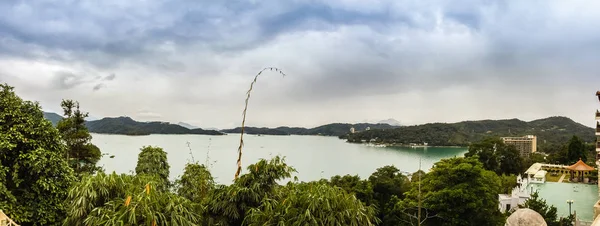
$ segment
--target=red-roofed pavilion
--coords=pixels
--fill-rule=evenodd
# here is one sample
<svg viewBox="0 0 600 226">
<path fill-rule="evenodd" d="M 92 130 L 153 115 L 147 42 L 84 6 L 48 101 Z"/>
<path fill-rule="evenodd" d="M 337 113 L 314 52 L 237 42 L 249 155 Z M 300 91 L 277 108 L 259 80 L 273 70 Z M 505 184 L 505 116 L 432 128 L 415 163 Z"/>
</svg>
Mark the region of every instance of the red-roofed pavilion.
<svg viewBox="0 0 600 226">
<path fill-rule="evenodd" d="M 580 157 L 579 161 L 572 165 L 566 168 L 570 170 L 570 177 L 572 182 L 575 176 L 577 176 L 577 181 L 582 182 L 583 182 L 584 178 L 584 173 L 586 172 L 593 171 L 596 169 L 584 163 Z"/>
</svg>

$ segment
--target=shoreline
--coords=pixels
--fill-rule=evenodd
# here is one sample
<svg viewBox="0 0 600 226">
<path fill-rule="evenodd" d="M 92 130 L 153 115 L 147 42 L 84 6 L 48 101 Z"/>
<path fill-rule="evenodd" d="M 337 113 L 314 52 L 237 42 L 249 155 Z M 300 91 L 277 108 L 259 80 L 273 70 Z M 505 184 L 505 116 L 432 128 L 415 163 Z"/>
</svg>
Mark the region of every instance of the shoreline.
<svg viewBox="0 0 600 226">
<path fill-rule="evenodd" d="M 395 147 L 414 148 L 460 148 L 467 148 L 470 146 L 462 146 L 450 145 L 446 146 L 442 145 L 436 145 L 420 146 L 416 146 L 401 144 L 378 143 L 372 143 L 366 142 L 364 143 L 354 143 L 355 144 L 361 144 L 371 146 L 391 147 Z M 353 143 L 353 142 L 347 142 L 349 143 Z"/>
</svg>

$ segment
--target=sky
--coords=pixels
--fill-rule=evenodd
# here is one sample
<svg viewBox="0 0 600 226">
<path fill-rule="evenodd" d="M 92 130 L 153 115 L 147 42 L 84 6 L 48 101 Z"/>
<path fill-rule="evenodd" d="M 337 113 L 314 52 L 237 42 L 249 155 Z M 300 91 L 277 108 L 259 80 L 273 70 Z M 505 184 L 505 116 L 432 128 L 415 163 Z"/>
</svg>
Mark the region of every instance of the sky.
<svg viewBox="0 0 600 226">
<path fill-rule="evenodd" d="M 0 82 L 14 86 L 18 95 L 27 100 L 39 101 L 45 111 L 60 112 L 61 99 L 74 99 L 95 118 L 127 116 L 140 121 L 184 122 L 201 127 L 229 128 L 239 126 L 247 90 L 256 73 L 266 67 L 279 67 L 286 76 L 270 71 L 261 74 L 251 94 L 246 125 L 275 127 L 283 125 L 311 127 L 333 122 L 372 122 L 392 118 L 406 125 L 434 122 L 455 122 L 469 120 L 516 118 L 530 120 L 552 116 L 566 116 L 591 127 L 595 124 L 593 113 L 600 105 L 595 95 L 600 85 L 600 2 L 577 0 L 502 1 L 498 0 L 429 1 L 413 0 L 242 0 L 220 1 L 190 0 L 37 0 L 29 1 L 0 1 Z"/>
</svg>

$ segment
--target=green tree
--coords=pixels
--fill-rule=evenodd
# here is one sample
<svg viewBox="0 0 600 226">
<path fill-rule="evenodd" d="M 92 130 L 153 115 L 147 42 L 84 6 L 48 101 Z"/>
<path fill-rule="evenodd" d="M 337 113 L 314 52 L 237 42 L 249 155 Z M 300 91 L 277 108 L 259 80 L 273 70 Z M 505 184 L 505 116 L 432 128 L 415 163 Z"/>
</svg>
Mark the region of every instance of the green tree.
<svg viewBox="0 0 600 226">
<path fill-rule="evenodd" d="M 499 175 L 506 174 L 518 174 L 523 168 L 523 160 L 518 151 L 514 146 L 505 144 L 500 138 L 493 137 L 491 138 L 487 138 L 479 142 L 471 144 L 469 147 L 469 151 L 465 154 L 465 157 L 470 157 L 477 156 L 477 158 L 483 165 L 485 169 L 493 171 Z"/>
<path fill-rule="evenodd" d="M 347 175 L 341 176 L 338 175 L 331 177 L 330 184 L 336 187 L 338 187 L 350 194 L 354 194 L 357 198 L 367 205 L 371 205 L 374 201 L 373 198 L 374 194 L 373 189 L 371 183 L 367 180 L 363 180 L 357 175 L 351 176 L 353 175 Z"/>
<path fill-rule="evenodd" d="M 180 179 L 176 181 L 177 191 L 179 195 L 188 199 L 196 203 L 201 203 L 204 198 L 208 195 L 208 192 L 214 188 L 215 184 L 214 180 L 211 174 L 205 166 L 195 163 L 188 163 L 185 167 L 184 172 Z"/>
<path fill-rule="evenodd" d="M 397 225 L 396 218 L 392 213 L 392 210 L 396 202 L 390 202 L 395 196 L 398 200 L 404 198 L 404 193 L 410 189 L 410 182 L 407 177 L 401 174 L 400 170 L 393 166 L 385 166 L 380 168 L 379 168 L 369 177 L 369 181 L 372 185 L 378 213 L 377 216 L 382 221 L 380 225 Z"/>
<path fill-rule="evenodd" d="M 166 188 L 170 185 L 169 180 L 170 167 L 167 160 L 167 154 L 162 148 L 158 147 L 148 146 L 141 147 L 141 151 L 138 156 L 138 159 L 135 171 L 137 175 L 144 174 L 155 175 L 161 179 L 162 185 L 158 187 L 161 189 Z"/>
<path fill-rule="evenodd" d="M 478 142 L 470 144 L 468 151 L 465 155 L 465 157 L 474 157 L 476 156 L 478 160 L 482 163 L 484 168 L 495 172 L 499 172 L 499 162 L 498 158 L 496 154 L 496 148 L 503 145 L 503 143 L 500 139 L 496 138 L 488 138 Z"/>
<path fill-rule="evenodd" d="M 517 186 L 517 176 L 515 175 L 506 175 L 504 174 L 500 176 L 501 188 L 501 193 L 504 194 L 511 194 L 512 190 Z"/>
<path fill-rule="evenodd" d="M 484 169 L 482 163 L 474 158 L 453 158 L 449 159 L 444 159 L 436 163 L 431 170 L 423 179 L 419 190 L 418 183 L 412 183 L 411 190 L 407 192 L 407 196 L 399 205 L 405 214 L 411 216 L 418 216 L 417 212 L 421 206 L 422 217 L 409 222 L 415 222 L 415 220 L 424 221 L 424 225 L 452 225 L 456 226 L 467 225 L 498 225 L 502 223 L 504 219 L 498 208 L 499 202 L 497 196 L 500 191 L 500 179 L 494 172 Z M 419 205 L 419 197 L 421 197 L 421 205 Z"/>
<path fill-rule="evenodd" d="M 532 164 L 537 163 L 552 163 L 550 160 L 550 158 L 547 158 L 544 154 L 538 153 L 531 153 L 529 157 L 524 159 L 523 160 L 523 164 L 521 170 L 521 172 L 525 172 Z"/>
<path fill-rule="evenodd" d="M 279 189 L 282 197 L 279 199 L 268 198 L 262 201 L 259 207 L 251 208 L 247 217 L 244 223 L 248 225 L 332 225 L 367 226 L 376 224 L 375 212 L 373 208 L 367 206 L 354 196 L 337 187 L 329 185 L 326 183 L 312 182 L 299 184 L 289 183 L 286 187 Z"/>
<path fill-rule="evenodd" d="M 101 157 L 101 153 L 98 147 L 90 143 L 92 138 L 85 124 L 85 118 L 88 117 L 88 113 L 85 113 L 80 110 L 79 103 L 72 100 L 63 100 L 61 103 L 64 113 L 64 118 L 58 122 L 57 127 L 67 147 L 65 155 L 68 160 L 70 165 L 75 171 L 75 173 L 81 176 L 82 173 L 87 173 L 92 174 L 99 169 L 95 166 Z"/>
<path fill-rule="evenodd" d="M 501 147 L 497 149 L 497 153 L 499 164 L 499 169 L 496 173 L 503 174 L 517 174 L 522 173 L 523 165 L 524 161 L 516 147 L 512 145 L 501 145 Z"/>
<path fill-rule="evenodd" d="M 583 141 L 578 137 L 577 136 L 573 136 L 569 142 L 568 144 L 567 155 L 568 164 L 572 164 L 576 162 L 580 159 L 585 162 L 587 161 L 587 153 L 586 148 Z"/>
<path fill-rule="evenodd" d="M 64 201 L 67 195 L 67 190 L 74 179 L 73 171 L 69 166 L 63 155 L 64 149 L 59 133 L 48 120 L 44 119 L 40 105 L 36 102 L 24 101 L 14 93 L 13 87 L 3 83 L 0 87 L 0 207 L 11 219 L 22 225 L 55 225 L 63 220 L 65 213 Z"/>
<path fill-rule="evenodd" d="M 426 174 L 427 173 L 422 170 L 419 170 L 417 171 L 411 175 L 411 177 L 410 181 L 413 182 L 417 182 L 421 180 Z"/>
<path fill-rule="evenodd" d="M 136 175 L 118 174 L 114 173 L 110 174 L 100 172 L 94 175 L 86 175 L 78 182 L 73 185 L 69 190 L 67 201 L 67 214 L 63 225 L 85 225 L 84 222 L 93 209 L 102 207 L 110 201 L 119 198 L 124 198 L 129 194 L 133 194 L 134 192 L 144 188 L 145 184 L 160 180 L 154 175 Z"/>
<path fill-rule="evenodd" d="M 549 206 L 544 199 L 540 198 L 538 193 L 537 191 L 532 194 L 531 195 L 522 206 L 522 207 L 527 208 L 528 208 L 535 211 L 541 215 L 549 226 L 558 226 L 561 224 L 560 223 L 557 218 L 557 211 L 556 207 L 552 206 Z"/>
<path fill-rule="evenodd" d="M 206 205 L 209 218 L 207 224 L 212 225 L 241 225 L 246 217 L 246 213 L 252 208 L 258 208 L 261 204 L 263 200 L 267 198 L 277 200 L 281 200 L 281 196 L 275 190 L 280 186 L 276 183 L 280 180 L 291 177 L 291 173 L 296 172 L 294 168 L 286 164 L 284 158 L 277 156 L 269 160 L 262 159 L 256 163 L 252 164 L 247 167 L 248 173 L 242 175 L 229 186 L 218 186 L 209 193 Z"/>
<path fill-rule="evenodd" d="M 201 215 L 195 211 L 198 209 L 196 204 L 187 199 L 169 192 L 165 192 L 155 188 L 155 184 L 151 182 L 146 184 L 145 188 L 133 193 L 128 193 L 126 197 L 118 198 L 112 200 L 106 203 L 101 207 L 93 209 L 84 222 L 87 225 L 150 225 L 154 226 L 159 225 L 163 226 L 174 225 L 200 225 L 202 221 Z"/>
</svg>

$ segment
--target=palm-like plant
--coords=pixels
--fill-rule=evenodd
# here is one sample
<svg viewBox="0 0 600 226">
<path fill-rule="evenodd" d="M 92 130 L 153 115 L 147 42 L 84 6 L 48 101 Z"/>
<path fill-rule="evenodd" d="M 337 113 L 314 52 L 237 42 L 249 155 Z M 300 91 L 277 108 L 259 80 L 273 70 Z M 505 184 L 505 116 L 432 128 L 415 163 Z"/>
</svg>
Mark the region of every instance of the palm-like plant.
<svg viewBox="0 0 600 226">
<path fill-rule="evenodd" d="M 265 199 L 259 207 L 253 208 L 249 211 L 244 223 L 248 225 L 372 225 L 376 223 L 375 210 L 371 207 L 365 205 L 353 195 L 347 193 L 340 188 L 329 185 L 325 183 L 312 182 L 299 184 L 290 183 L 279 191 L 282 197 L 279 199 L 273 199 L 269 198 Z"/>
<path fill-rule="evenodd" d="M 208 197 L 206 205 L 211 218 L 210 225 L 241 225 L 249 209 L 258 207 L 265 198 L 274 198 L 276 188 L 278 187 L 277 181 L 291 177 L 291 173 L 296 172 L 294 168 L 286 164 L 284 158 L 277 156 L 269 160 L 262 159 L 258 162 L 247 167 L 248 173 L 241 176 L 230 186 L 220 186 L 213 190 Z"/>
<path fill-rule="evenodd" d="M 104 206 L 107 202 L 124 196 L 129 193 L 130 194 L 139 189 L 143 188 L 146 183 L 157 180 L 157 179 L 151 176 L 139 176 L 113 173 L 107 174 L 101 172 L 96 175 L 83 177 L 81 181 L 72 186 L 68 193 L 67 204 L 67 216 L 63 225 L 84 225 L 84 221 L 93 209 Z"/>
<path fill-rule="evenodd" d="M 121 198 L 118 198 L 108 202 L 104 206 L 94 209 L 84 221 L 85 225 L 146 225 L 150 226 L 165 225 L 200 225 L 201 221 L 201 215 L 196 213 L 197 205 L 185 198 L 181 197 L 169 192 L 162 192 L 153 188 L 153 183 L 148 183 L 143 191 L 138 191 L 136 194 Z"/>
<path fill-rule="evenodd" d="M 200 203 L 208 194 L 208 192 L 214 188 L 214 180 L 211 174 L 208 170 L 205 165 L 201 165 L 196 163 L 190 163 L 185 166 L 184 173 L 180 179 L 176 181 L 175 185 L 177 189 L 177 193 L 181 196 L 186 198 L 196 203 Z"/>
</svg>

